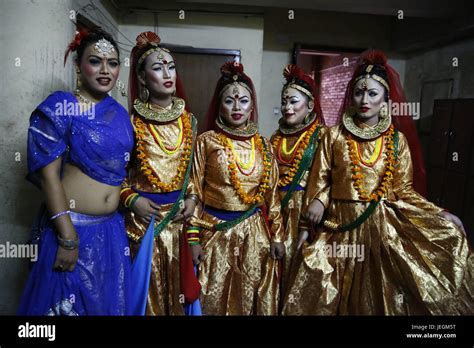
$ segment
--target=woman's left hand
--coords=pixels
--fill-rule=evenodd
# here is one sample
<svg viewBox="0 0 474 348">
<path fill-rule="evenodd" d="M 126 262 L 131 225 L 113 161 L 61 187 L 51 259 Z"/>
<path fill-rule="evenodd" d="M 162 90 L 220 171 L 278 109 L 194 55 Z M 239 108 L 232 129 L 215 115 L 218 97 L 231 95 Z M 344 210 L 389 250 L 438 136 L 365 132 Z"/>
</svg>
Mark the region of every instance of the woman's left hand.
<svg viewBox="0 0 474 348">
<path fill-rule="evenodd" d="M 285 247 L 283 243 L 279 242 L 271 242 L 270 251 L 271 257 L 278 260 L 282 259 L 285 254 Z"/>
<path fill-rule="evenodd" d="M 462 223 L 460 219 L 456 216 L 446 211 L 444 211 L 439 214 L 449 221 L 453 222 L 464 234 L 465 236 L 466 234 L 466 232 Z"/>
</svg>

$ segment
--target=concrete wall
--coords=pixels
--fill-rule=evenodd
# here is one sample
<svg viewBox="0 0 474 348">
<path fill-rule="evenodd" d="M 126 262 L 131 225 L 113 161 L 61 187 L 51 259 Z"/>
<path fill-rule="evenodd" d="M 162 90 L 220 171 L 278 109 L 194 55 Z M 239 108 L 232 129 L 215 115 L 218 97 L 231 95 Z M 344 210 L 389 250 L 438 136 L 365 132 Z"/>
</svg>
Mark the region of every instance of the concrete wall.
<svg viewBox="0 0 474 348">
<path fill-rule="evenodd" d="M 468 40 L 431 50 L 427 52 L 416 55 L 406 60 L 405 87 L 405 92 L 409 101 L 420 101 L 421 95 L 421 87 L 425 82 L 439 80 L 454 79 L 452 98 L 474 98 L 474 39 Z M 453 66 L 453 58 L 458 57 L 458 66 Z"/>
</svg>

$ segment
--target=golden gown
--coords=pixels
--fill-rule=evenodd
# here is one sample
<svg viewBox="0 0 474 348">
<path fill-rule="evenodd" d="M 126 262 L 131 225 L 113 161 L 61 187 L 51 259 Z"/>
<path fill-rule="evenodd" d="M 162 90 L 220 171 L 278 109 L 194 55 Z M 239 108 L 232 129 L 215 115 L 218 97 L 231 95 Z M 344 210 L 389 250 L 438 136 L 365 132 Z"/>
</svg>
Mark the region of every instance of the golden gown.
<svg viewBox="0 0 474 348">
<path fill-rule="evenodd" d="M 170 222 L 154 240 L 154 245 L 150 283 L 146 311 L 146 315 L 184 315 L 184 310 L 180 286 L 179 251 L 182 234 L 183 224 Z M 163 123 L 147 120 L 135 113 L 133 122 L 135 127 L 138 119 L 146 124 L 143 135 L 143 145 L 147 160 L 154 174 L 161 182 L 170 183 L 176 175 L 181 156 L 185 146 L 185 141 L 183 140 L 177 151 L 172 154 L 166 153 L 159 145 L 152 134 L 148 124 L 152 124 L 158 135 L 165 145 L 169 146 L 177 143 L 179 136 L 178 118 L 188 117 L 190 121 L 193 115 L 185 111 L 176 119 L 170 122 Z M 157 193 L 162 192 L 151 184 L 141 168 L 141 163 L 137 159 L 136 146 L 129 167 L 128 177 L 123 186 L 129 187 L 149 193 Z M 125 213 L 125 222 L 131 245 L 132 255 L 136 254 L 140 245 L 139 242 L 146 232 L 148 225 L 131 211 L 127 209 Z M 174 204 L 172 203 L 161 205 L 161 212 L 164 217 Z M 183 186 L 179 185 L 178 190 Z"/>
<path fill-rule="evenodd" d="M 283 239 L 285 246 L 285 255 L 282 263 L 281 288 L 281 300 L 284 298 L 288 284 L 290 274 L 297 270 L 298 265 L 295 263 L 294 256 L 298 242 L 300 218 L 301 217 L 303 201 L 305 190 L 294 190 L 286 206 L 281 209 L 284 227 L 285 235 Z M 285 135 L 277 131 L 271 138 L 271 142 L 274 146 L 274 150 L 277 160 L 279 171 L 279 179 L 284 178 L 288 173 L 292 167 L 292 163 L 291 158 L 293 154 L 286 156 L 281 150 L 275 149 L 275 145 L 280 147 L 282 143 L 274 144 L 276 137 L 279 135 L 286 138 L 287 148 L 293 148 L 301 134 L 301 132 Z M 305 172 L 299 183 L 302 188 L 306 189 L 309 173 L 311 166 Z M 317 142 L 319 142 L 326 128 L 322 126 L 319 130 Z M 279 188 L 280 199 L 283 199 L 287 192 Z M 298 149 L 293 150 L 297 151 Z"/>
<path fill-rule="evenodd" d="M 272 154 L 272 167 L 269 188 L 264 196 L 269 219 L 273 222 L 269 229 L 260 210 L 231 229 L 213 232 L 202 228 L 200 234 L 200 242 L 205 255 L 199 266 L 199 280 L 202 287 L 200 301 L 204 315 L 277 315 L 279 297 L 278 262 L 270 257 L 270 241 L 282 242 L 283 232 L 280 210 L 280 199 L 277 191 L 278 169 L 276 161 Z M 197 137 L 191 182 L 191 193 L 196 194 L 204 205 L 216 209 L 238 212 L 243 212 L 249 209 L 252 205 L 243 204 L 231 183 L 227 164 L 228 156 L 224 147 L 219 140 L 216 131 L 208 131 Z M 263 163 L 261 153 L 256 150 L 254 171 L 246 177 L 239 172 L 238 176 L 245 191 L 250 194 L 255 194 L 263 171 Z M 241 156 L 251 151 L 250 140 L 233 140 L 236 152 Z M 222 221 L 204 210 L 196 209 L 195 217 L 214 224 Z M 265 140 L 270 151 L 272 146 Z"/>
<path fill-rule="evenodd" d="M 301 260 L 300 267 L 290 281 L 290 289 L 284 300 L 283 315 L 421 315 L 474 314 L 474 259 L 465 236 L 453 223 L 438 215 L 443 210 L 431 203 L 415 192 L 412 187 L 412 165 L 409 148 L 405 136 L 400 132 L 399 153 L 392 183 L 384 198 L 365 222 L 357 228 L 346 232 L 331 232 L 323 228 L 319 229 L 311 244 L 305 244 L 298 256 Z M 322 141 L 315 158 L 303 206 L 305 210 L 313 199 L 319 199 L 325 207 L 325 217 L 344 224 L 354 221 L 368 207 L 368 202 L 360 201 L 352 181 L 351 165 L 346 140 L 347 131 L 342 124 L 329 129 Z M 364 176 L 364 188 L 369 192 L 379 185 L 384 169 L 385 151 L 372 167 L 361 165 Z M 375 150 L 375 140 L 360 142 L 362 158 L 369 158 Z"/>
</svg>

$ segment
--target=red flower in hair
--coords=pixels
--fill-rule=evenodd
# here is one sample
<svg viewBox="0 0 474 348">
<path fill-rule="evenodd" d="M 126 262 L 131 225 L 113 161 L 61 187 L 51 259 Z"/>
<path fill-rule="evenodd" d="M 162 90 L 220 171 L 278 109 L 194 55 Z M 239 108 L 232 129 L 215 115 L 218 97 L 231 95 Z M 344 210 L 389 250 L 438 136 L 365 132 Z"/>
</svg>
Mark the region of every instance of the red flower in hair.
<svg viewBox="0 0 474 348">
<path fill-rule="evenodd" d="M 74 38 L 69 44 L 65 54 L 64 61 L 64 65 L 66 64 L 67 58 L 70 53 L 76 51 L 80 44 L 83 38 L 89 35 L 89 31 L 84 28 L 79 31 L 76 31 L 76 33 Z"/>
<path fill-rule="evenodd" d="M 290 64 L 286 66 L 283 72 L 283 75 L 287 81 L 291 81 L 293 79 L 298 79 L 302 80 L 304 77 L 304 72 L 301 68 L 296 65 L 292 64 Z"/>
<path fill-rule="evenodd" d="M 235 62 L 227 62 L 222 65 L 220 70 L 222 75 L 242 75 L 244 71 L 244 69 L 243 65 L 238 62 L 233 61 Z"/>
<path fill-rule="evenodd" d="M 363 65 L 381 65 L 385 66 L 387 63 L 387 58 L 384 52 L 383 52 L 379 50 L 368 50 L 361 55 L 360 60 Z"/>
<path fill-rule="evenodd" d="M 148 32 L 143 32 L 139 34 L 136 38 L 136 46 L 141 47 L 145 46 L 149 44 L 154 45 L 152 46 L 157 46 L 161 41 L 160 37 L 155 33 L 150 31 L 146 31 Z"/>
<path fill-rule="evenodd" d="M 285 68 L 283 72 L 283 75 L 287 81 L 287 82 L 291 82 L 292 80 L 296 80 L 295 83 L 299 85 L 298 80 L 303 81 L 311 87 L 312 91 L 309 92 L 314 93 L 315 87 L 315 83 L 312 77 L 311 76 L 304 73 L 303 69 L 302 69 L 296 65 L 292 64 L 288 64 Z"/>
</svg>

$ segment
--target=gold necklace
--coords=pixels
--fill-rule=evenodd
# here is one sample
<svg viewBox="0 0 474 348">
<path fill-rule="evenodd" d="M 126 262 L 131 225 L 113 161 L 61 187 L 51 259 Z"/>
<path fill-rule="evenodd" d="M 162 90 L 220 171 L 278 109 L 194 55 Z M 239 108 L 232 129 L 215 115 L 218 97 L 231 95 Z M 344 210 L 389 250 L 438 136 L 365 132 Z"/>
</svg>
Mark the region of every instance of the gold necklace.
<svg viewBox="0 0 474 348">
<path fill-rule="evenodd" d="M 74 94 L 76 97 L 81 103 L 94 105 L 95 104 L 97 103 L 93 102 L 89 99 L 83 96 L 82 94 L 78 93 L 74 93 Z"/>
<path fill-rule="evenodd" d="M 159 122 L 164 123 L 176 120 L 183 112 L 185 109 L 185 102 L 182 98 L 172 97 L 172 106 L 170 109 L 164 108 L 161 110 L 154 110 L 148 105 L 142 101 L 138 98 L 134 100 L 134 108 L 137 112 L 139 114 L 146 119 Z"/>
<path fill-rule="evenodd" d="M 366 140 L 371 140 L 378 137 L 382 134 L 386 132 L 389 128 L 391 124 L 391 115 L 389 114 L 385 117 L 379 119 L 378 123 L 374 127 L 366 128 L 361 128 L 354 123 L 354 118 L 352 118 L 356 115 L 352 115 L 347 112 L 343 113 L 343 124 L 346 129 L 351 133 L 359 138 Z"/>
</svg>

